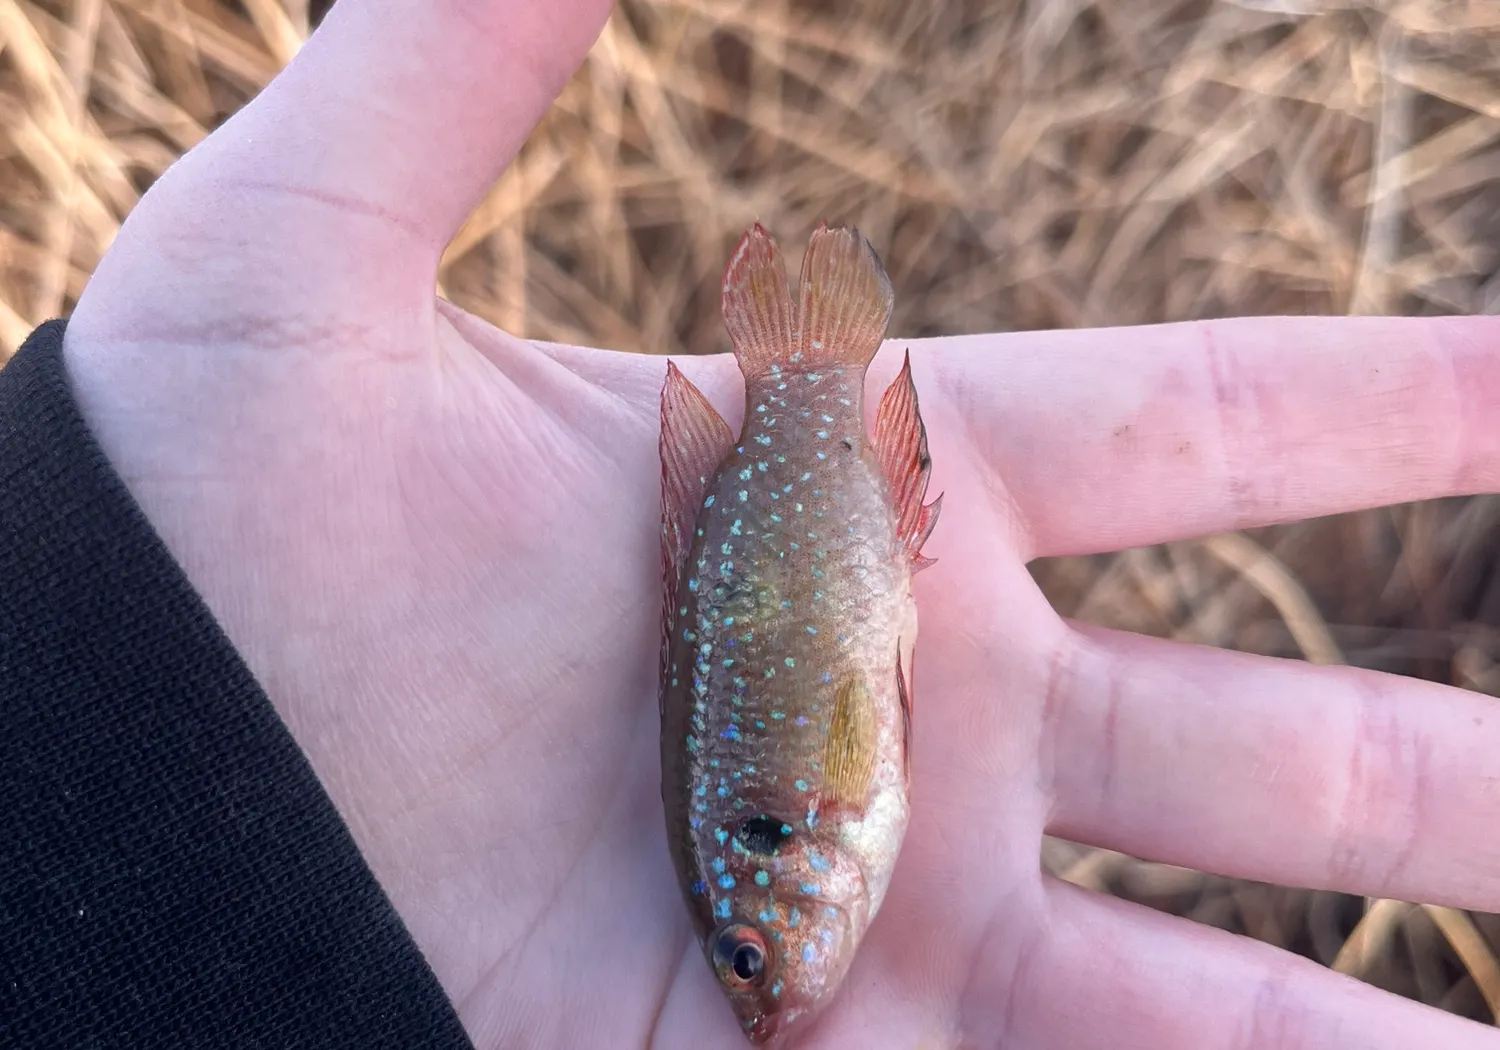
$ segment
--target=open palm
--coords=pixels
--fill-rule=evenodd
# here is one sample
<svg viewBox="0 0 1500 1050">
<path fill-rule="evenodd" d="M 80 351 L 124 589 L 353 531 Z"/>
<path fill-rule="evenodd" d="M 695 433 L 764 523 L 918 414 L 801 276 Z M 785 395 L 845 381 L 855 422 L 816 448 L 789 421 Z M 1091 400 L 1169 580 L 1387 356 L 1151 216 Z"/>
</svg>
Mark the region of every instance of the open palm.
<svg viewBox="0 0 1500 1050">
<path fill-rule="evenodd" d="M 581 58 L 608 8 L 601 0 L 343 0 L 283 78 L 161 181 L 133 215 L 74 314 L 66 353 L 84 410 L 117 468 L 288 722 L 479 1046 L 743 1046 L 743 1040 L 691 936 L 664 845 L 657 744 L 657 405 L 664 360 L 517 341 L 431 296 L 440 250 Z M 888 346 L 871 370 L 871 389 L 883 389 L 909 344 L 945 513 L 926 551 L 940 560 L 914 583 L 923 621 L 916 668 L 912 824 L 889 896 L 836 1003 L 802 1038 L 807 1047 L 1500 1047 L 1495 1032 L 1394 998 L 1267 947 L 1081 892 L 1039 873 L 1043 831 L 1228 875 L 1479 908 L 1500 907 L 1500 712 L 1483 696 L 1367 673 L 1240 656 L 1066 625 L 1023 568 L 1033 556 L 1105 550 L 1417 498 L 1491 490 L 1500 477 L 1500 326 L 1488 320 L 1269 321 L 941 340 Z M 736 423 L 740 380 L 729 358 L 683 360 L 687 373 Z"/>
</svg>

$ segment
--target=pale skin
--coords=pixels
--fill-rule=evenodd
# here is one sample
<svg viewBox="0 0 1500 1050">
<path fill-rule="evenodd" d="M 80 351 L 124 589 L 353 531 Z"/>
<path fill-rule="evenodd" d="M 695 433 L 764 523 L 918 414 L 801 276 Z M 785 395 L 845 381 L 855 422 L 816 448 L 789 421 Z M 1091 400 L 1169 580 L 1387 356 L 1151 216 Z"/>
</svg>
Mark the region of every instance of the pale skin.
<svg viewBox="0 0 1500 1050">
<path fill-rule="evenodd" d="M 108 454 L 289 725 L 479 1046 L 741 1047 L 741 1037 L 692 937 L 665 848 L 660 809 L 656 695 L 658 591 L 656 422 L 663 359 L 521 342 L 432 298 L 439 252 L 579 62 L 608 11 L 602 0 L 343 0 L 285 76 L 157 186 L 132 217 L 77 308 L 66 349 L 82 405 Z M 838 999 L 800 1047 L 1221 1048 L 1500 1046 L 1500 1033 L 1370 989 L 1275 949 L 1087 893 L 1038 874 L 1043 831 L 1236 877 L 1500 910 L 1500 708 L 1484 696 L 1379 674 L 1255 658 L 1082 627 L 1060 620 L 1029 579 L 1024 563 L 1042 555 L 1102 551 L 1394 502 L 1500 489 L 1500 321 L 1478 319 L 1262 320 L 890 343 L 870 371 L 871 399 L 892 379 L 909 344 L 944 510 L 914 588 L 920 606 L 911 827 L 887 900 Z M 687 375 L 737 424 L 739 379 L 728 356 L 682 360 Z M 801 231 L 778 231 L 795 258 Z"/>
</svg>

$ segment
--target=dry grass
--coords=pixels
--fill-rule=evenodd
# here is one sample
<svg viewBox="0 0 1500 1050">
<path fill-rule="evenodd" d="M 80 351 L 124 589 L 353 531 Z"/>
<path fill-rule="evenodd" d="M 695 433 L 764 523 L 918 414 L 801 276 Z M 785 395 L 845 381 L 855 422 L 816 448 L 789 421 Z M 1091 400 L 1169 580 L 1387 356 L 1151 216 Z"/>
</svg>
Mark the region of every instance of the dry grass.
<svg viewBox="0 0 1500 1050">
<path fill-rule="evenodd" d="M 856 220 L 881 248 L 899 290 L 896 335 L 1148 322 L 1255 313 L 1478 313 L 1500 309 L 1500 6 L 1490 2 L 1043 0 L 1016 4 L 882 0 L 637 0 L 620 11 L 558 106 L 446 254 L 442 288 L 460 304 L 524 336 L 672 353 L 724 350 L 716 283 L 735 236 L 755 217 L 795 244 L 819 218 Z M 138 195 L 169 162 L 245 101 L 296 49 L 316 11 L 303 0 L 0 0 L 0 347 L 13 348 L 35 322 L 67 309 Z M 1245 650 L 1377 667 L 1500 694 L 1500 593 L 1494 568 L 1500 501 L 1487 498 L 1438 502 L 1112 556 L 1041 563 L 1035 573 L 1061 610 L 1098 622 Z M 1500 1010 L 1499 921 L 1488 916 L 1242 883 L 1049 841 L 1045 863 L 1081 883 L 1275 943 L 1431 1004 L 1492 1022 Z"/>
</svg>

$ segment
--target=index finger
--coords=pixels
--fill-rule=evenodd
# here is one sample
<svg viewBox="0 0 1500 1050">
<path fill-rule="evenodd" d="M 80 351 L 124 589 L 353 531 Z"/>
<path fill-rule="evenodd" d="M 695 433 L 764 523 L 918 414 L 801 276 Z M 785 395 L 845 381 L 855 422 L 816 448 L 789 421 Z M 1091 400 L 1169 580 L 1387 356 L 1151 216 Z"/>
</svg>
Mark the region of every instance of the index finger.
<svg viewBox="0 0 1500 1050">
<path fill-rule="evenodd" d="M 1028 556 L 1096 553 L 1421 499 L 1493 491 L 1500 482 L 1500 318 L 1253 318 L 1130 328 L 972 336 L 931 340 L 913 359 L 932 427 L 963 435 L 1016 507 Z"/>
</svg>

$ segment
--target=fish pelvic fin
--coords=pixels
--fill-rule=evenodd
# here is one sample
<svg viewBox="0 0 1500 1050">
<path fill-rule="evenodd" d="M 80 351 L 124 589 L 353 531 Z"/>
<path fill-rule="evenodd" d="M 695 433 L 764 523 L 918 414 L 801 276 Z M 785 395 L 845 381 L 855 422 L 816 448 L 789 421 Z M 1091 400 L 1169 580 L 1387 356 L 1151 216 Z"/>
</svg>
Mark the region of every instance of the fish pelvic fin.
<svg viewBox="0 0 1500 1050">
<path fill-rule="evenodd" d="M 931 504 L 923 505 L 931 470 L 926 435 L 911 374 L 909 350 L 901 372 L 882 397 L 877 413 L 875 442 L 880 462 L 892 495 L 897 537 L 911 562 L 914 573 L 932 564 L 936 561 L 922 555 L 921 550 L 936 524 L 942 503 L 941 494 Z"/>
<path fill-rule="evenodd" d="M 669 359 L 661 397 L 659 451 L 661 467 L 661 560 L 663 592 L 659 706 L 664 704 L 669 681 L 669 656 L 685 566 L 693 543 L 695 521 L 705 498 L 707 489 L 732 448 L 735 439 L 729 426 L 703 395 Z"/>
<path fill-rule="evenodd" d="M 873 699 L 863 678 L 856 673 L 840 682 L 830 720 L 823 761 L 824 765 L 819 811 L 824 815 L 865 811 L 873 778 L 878 737 L 876 714 Z"/>
<path fill-rule="evenodd" d="M 747 380 L 763 376 L 776 367 L 801 370 L 838 365 L 865 368 L 879 348 L 892 314 L 893 294 L 888 275 L 870 243 L 854 227 L 830 228 L 823 223 L 814 231 L 804 257 L 795 306 L 781 254 L 773 238 L 758 222 L 744 234 L 726 269 L 723 285 L 723 312 L 737 360 Z"/>
</svg>

